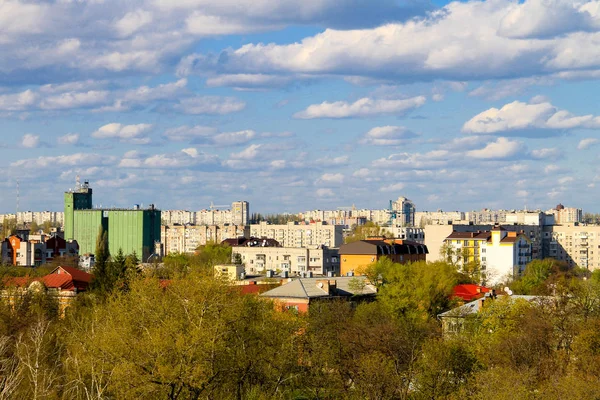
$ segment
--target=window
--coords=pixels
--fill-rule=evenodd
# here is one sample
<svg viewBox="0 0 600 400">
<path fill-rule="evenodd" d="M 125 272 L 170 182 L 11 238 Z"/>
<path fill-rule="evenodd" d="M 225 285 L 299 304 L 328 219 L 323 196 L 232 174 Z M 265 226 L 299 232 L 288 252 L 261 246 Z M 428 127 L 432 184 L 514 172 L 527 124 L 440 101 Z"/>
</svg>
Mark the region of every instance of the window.
<svg viewBox="0 0 600 400">
<path fill-rule="evenodd" d="M 464 240 L 463 243 L 464 246 L 468 246 L 468 241 L 466 240 Z"/>
<path fill-rule="evenodd" d="M 481 261 L 482 259 L 482 262 L 485 262 L 486 261 L 486 257 L 482 257 Z"/>
</svg>

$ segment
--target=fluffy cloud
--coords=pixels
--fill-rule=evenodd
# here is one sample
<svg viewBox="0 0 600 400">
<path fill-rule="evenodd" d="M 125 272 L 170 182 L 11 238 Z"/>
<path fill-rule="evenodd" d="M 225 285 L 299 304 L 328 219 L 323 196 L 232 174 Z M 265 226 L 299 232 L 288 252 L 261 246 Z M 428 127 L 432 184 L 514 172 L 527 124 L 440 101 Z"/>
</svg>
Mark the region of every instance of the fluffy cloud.
<svg viewBox="0 0 600 400">
<path fill-rule="evenodd" d="M 38 147 L 40 143 L 40 139 L 39 135 L 27 134 L 25 134 L 22 139 L 21 143 L 22 147 L 29 148 L 34 148 Z"/>
<path fill-rule="evenodd" d="M 326 188 L 320 188 L 316 190 L 316 193 L 317 197 L 334 197 L 335 195 L 335 194 L 332 189 Z"/>
<path fill-rule="evenodd" d="M 377 127 L 370 129 L 360 141 L 361 144 L 367 144 L 381 146 L 396 146 L 401 144 L 407 140 L 418 136 L 407 128 L 400 126 L 383 126 L 381 127 Z"/>
<path fill-rule="evenodd" d="M 379 190 L 382 192 L 397 192 L 403 190 L 405 187 L 405 185 L 401 183 L 394 183 L 396 184 L 391 184 L 380 188 Z"/>
<path fill-rule="evenodd" d="M 219 159 L 217 155 L 200 152 L 194 148 L 186 148 L 177 153 L 162 154 L 158 154 L 147 156 L 134 152 L 128 153 L 120 160 L 119 167 L 124 168 L 137 168 L 158 169 L 191 168 L 206 165 L 212 165 L 218 163 Z"/>
<path fill-rule="evenodd" d="M 524 147 L 523 143 L 516 141 L 512 141 L 503 137 L 499 137 L 496 141 L 488 144 L 482 149 L 473 150 L 466 152 L 467 156 L 479 159 L 487 159 L 491 160 L 498 159 L 505 159 L 513 157 L 523 152 L 524 151 Z"/>
<path fill-rule="evenodd" d="M 321 177 L 315 181 L 315 185 L 319 185 L 338 184 L 342 183 L 344 180 L 344 175 L 340 173 L 326 173 L 322 175 L 321 176 Z"/>
<path fill-rule="evenodd" d="M 58 143 L 62 145 L 74 145 L 78 143 L 80 139 L 80 135 L 76 133 L 72 133 L 74 134 L 67 134 L 62 136 L 58 138 Z"/>
<path fill-rule="evenodd" d="M 576 3 L 565 0 L 528 0 L 521 4 L 506 0 L 480 2 L 476 1 L 453 2 L 423 18 L 413 19 L 403 23 L 390 23 L 372 29 L 352 30 L 347 31 L 330 29 L 292 44 L 247 44 L 214 57 L 198 55 L 196 68 L 217 70 L 226 74 L 245 74 L 260 73 L 273 74 L 336 75 L 395 80 L 422 80 L 443 79 L 463 81 L 544 75 L 582 69 L 596 69 L 600 67 L 600 52 L 596 33 L 600 26 L 598 8 L 593 1 Z M 540 37 L 546 40 L 522 39 Z"/>
<path fill-rule="evenodd" d="M 123 125 L 119 123 L 111 123 L 103 126 L 91 134 L 91 136 L 97 139 L 117 139 L 137 144 L 146 144 L 150 142 L 150 139 L 144 135 L 147 132 L 152 128 L 152 124 Z"/>
<path fill-rule="evenodd" d="M 174 128 L 171 128 L 165 131 L 163 136 L 169 140 L 178 141 L 187 141 L 196 139 L 200 138 L 204 138 L 208 136 L 213 135 L 217 132 L 217 128 L 205 126 L 197 125 L 192 127 L 188 126 L 182 126 Z"/>
<path fill-rule="evenodd" d="M 598 143 L 598 139 L 594 138 L 585 138 L 580 141 L 577 147 L 578 150 L 583 150 L 591 147 L 597 144 Z"/>
<path fill-rule="evenodd" d="M 443 150 L 435 150 L 425 153 L 403 153 L 393 154 L 385 158 L 376 159 L 371 163 L 374 168 L 386 169 L 395 168 L 403 169 L 430 170 L 442 168 L 448 165 L 450 160 L 452 160 L 458 154 Z"/>
<path fill-rule="evenodd" d="M 592 115 L 576 116 L 565 110 L 560 110 L 548 102 L 538 103 L 527 103 L 515 101 L 505 105 L 501 109 L 491 108 L 477 115 L 465 123 L 462 128 L 463 132 L 477 134 L 492 134 L 502 132 L 511 132 L 518 135 L 530 135 L 537 132 L 541 134 L 545 131 L 555 132 L 579 128 L 585 128 L 596 129 L 600 128 L 600 118 Z"/>
<path fill-rule="evenodd" d="M 346 165 L 349 163 L 350 157 L 347 155 L 343 155 L 345 156 L 331 157 L 320 158 L 316 160 L 315 159 L 315 164 L 321 166 L 325 167 L 334 166 Z"/>
<path fill-rule="evenodd" d="M 390 114 L 402 115 L 408 111 L 422 106 L 427 99 L 423 96 L 413 97 L 413 98 L 398 100 L 392 100 L 363 98 L 351 103 L 343 101 L 339 101 L 331 103 L 327 102 L 311 105 L 303 111 L 296 113 L 293 117 L 303 119 L 327 118 L 367 117 L 370 116 Z"/>
<path fill-rule="evenodd" d="M 233 146 L 243 144 L 248 142 L 254 138 L 257 134 L 252 130 L 244 130 L 244 131 L 220 133 L 211 138 L 214 144 L 224 146 Z"/>
</svg>

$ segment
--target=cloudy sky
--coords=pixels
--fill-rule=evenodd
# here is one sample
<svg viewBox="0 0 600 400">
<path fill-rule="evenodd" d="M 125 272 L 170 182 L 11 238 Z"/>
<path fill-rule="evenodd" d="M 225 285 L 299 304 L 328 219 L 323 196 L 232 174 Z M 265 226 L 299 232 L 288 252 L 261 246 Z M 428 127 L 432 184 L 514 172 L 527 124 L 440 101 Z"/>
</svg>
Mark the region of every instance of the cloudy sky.
<svg viewBox="0 0 600 400">
<path fill-rule="evenodd" d="M 195 210 L 243 199 L 249 201 L 254 212 L 290 212 L 351 206 L 382 209 L 401 194 L 414 200 L 419 210 L 502 208 L 549 208 L 559 203 L 600 213 L 600 161 L 598 157 L 600 121 L 600 1 L 528 0 L 523 2 L 500 0 L 452 2 L 409 0 L 151 0 L 0 0 L 0 165 L 4 171 L 0 184 L 0 212 L 14 212 L 17 178 L 21 189 L 21 210 L 61 210 L 62 192 L 74 186 L 76 174 L 92 182 L 96 205 L 113 206 L 155 203 L 163 209 L 180 208 Z"/>
</svg>

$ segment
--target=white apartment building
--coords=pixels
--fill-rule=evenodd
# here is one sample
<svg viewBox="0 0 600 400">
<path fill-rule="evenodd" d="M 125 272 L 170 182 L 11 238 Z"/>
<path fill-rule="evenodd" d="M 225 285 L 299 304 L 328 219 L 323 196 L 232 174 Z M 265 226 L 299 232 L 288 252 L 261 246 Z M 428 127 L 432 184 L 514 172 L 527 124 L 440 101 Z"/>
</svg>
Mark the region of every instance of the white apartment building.
<svg viewBox="0 0 600 400">
<path fill-rule="evenodd" d="M 251 246 L 234 246 L 232 249 L 232 255 L 234 259 L 238 254 L 245 268 L 245 272 L 250 275 L 260 274 L 268 270 L 287 272 L 292 275 L 298 275 L 304 272 L 311 272 L 316 275 L 327 275 L 328 272 L 339 273 L 339 260 L 338 249 L 332 249 L 324 247 L 320 248 L 272 247 Z"/>
<path fill-rule="evenodd" d="M 41 225 L 48 221 L 54 224 L 62 226 L 64 222 L 64 212 L 44 211 L 39 212 L 29 211 L 24 211 L 13 214 L 0 214 L 0 224 L 7 220 L 13 220 L 16 218 L 18 224 L 29 224 L 33 222 L 39 225 Z"/>
<path fill-rule="evenodd" d="M 161 228 L 161 238 L 162 250 L 159 254 L 163 256 L 176 253 L 184 253 L 191 254 L 195 252 L 197 248 L 210 242 L 215 242 L 219 243 L 226 239 L 242 237 L 249 238 L 249 226 L 231 225 L 163 225 Z"/>
<path fill-rule="evenodd" d="M 182 225 L 187 224 L 196 224 L 196 219 L 195 212 L 184 210 L 162 210 L 161 215 L 162 225 L 173 225 L 178 224 Z"/>
<path fill-rule="evenodd" d="M 321 221 L 307 224 L 300 224 L 296 222 L 289 222 L 288 224 L 276 225 L 271 225 L 264 221 L 257 224 L 250 225 L 250 236 L 260 238 L 268 238 L 277 240 L 283 247 L 310 247 L 315 248 L 319 246 L 334 247 L 339 247 L 343 242 L 343 225 L 330 225 L 326 224 Z"/>
<path fill-rule="evenodd" d="M 445 212 L 440 210 L 434 212 L 428 211 L 419 212 L 415 212 L 415 226 L 422 227 L 426 225 L 446 225 L 455 221 L 461 221 L 465 220 L 465 213 L 460 211 Z"/>
<path fill-rule="evenodd" d="M 249 221 L 249 202 L 245 201 L 238 201 L 233 202 L 230 209 L 205 209 L 197 211 L 179 210 L 171 210 L 161 211 L 161 216 L 163 225 L 187 224 L 200 225 L 222 225 L 226 224 L 241 225 L 248 225 Z"/>
<path fill-rule="evenodd" d="M 497 285 L 518 276 L 524 271 L 525 267 L 532 259 L 532 243 L 524 234 L 513 231 L 508 231 L 501 227 L 497 226 L 490 231 L 464 232 L 452 232 L 444 241 L 454 249 L 454 262 L 460 265 L 470 261 L 475 261 L 479 264 L 484 275 L 485 283 L 489 285 Z"/>
<path fill-rule="evenodd" d="M 250 217 L 249 202 L 245 201 L 237 201 L 232 203 L 232 207 L 231 211 L 232 215 L 232 224 L 237 225 L 248 225 Z"/>
</svg>

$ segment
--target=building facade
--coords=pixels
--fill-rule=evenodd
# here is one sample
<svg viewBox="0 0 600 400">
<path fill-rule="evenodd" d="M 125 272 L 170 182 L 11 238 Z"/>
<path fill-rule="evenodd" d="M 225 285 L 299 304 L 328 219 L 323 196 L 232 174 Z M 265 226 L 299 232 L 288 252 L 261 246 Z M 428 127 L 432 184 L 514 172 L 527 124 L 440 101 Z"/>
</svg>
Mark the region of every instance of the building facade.
<svg viewBox="0 0 600 400">
<path fill-rule="evenodd" d="M 583 221 L 583 214 L 582 209 L 574 208 L 570 207 L 566 207 L 559 203 L 554 209 L 551 209 L 546 212 L 547 214 L 554 215 L 555 223 L 560 225 L 561 224 L 570 224 L 579 223 Z"/>
<path fill-rule="evenodd" d="M 402 264 L 410 262 L 425 261 L 428 250 L 426 246 L 415 242 L 399 240 L 386 240 L 382 238 L 380 239 L 374 239 L 362 240 L 342 245 L 339 250 L 340 258 L 340 271 L 341 275 L 360 275 L 364 274 L 367 267 L 384 257 L 388 258 L 393 262 Z"/>
<path fill-rule="evenodd" d="M 392 212 L 391 224 L 393 225 L 405 227 L 408 226 L 415 226 L 415 216 L 416 208 L 413 202 L 405 197 L 401 196 L 395 201 L 390 200 L 390 209 Z"/>
<path fill-rule="evenodd" d="M 68 256 L 78 256 L 79 252 L 79 247 L 77 242 L 72 240 L 68 241 L 58 236 L 36 235 L 29 236 L 17 235 L 12 235 L 3 241 L 1 247 L 1 253 L 2 263 L 17 266 L 39 266 L 52 261 L 57 257 Z"/>
<path fill-rule="evenodd" d="M 155 243 L 160 241 L 161 212 L 151 205 L 146 210 L 136 206 L 132 209 L 92 209 L 92 190 L 87 181 L 82 185 L 78 185 L 75 190 L 65 192 L 65 240 L 77 240 L 81 254 L 93 254 L 96 250 L 96 242 L 101 229 L 107 232 L 109 249 L 111 254 L 116 254 L 120 249 L 126 255 L 135 253 L 145 263 L 154 252 Z"/>
<path fill-rule="evenodd" d="M 504 282 L 520 275 L 524 271 L 525 267 L 532 259 L 532 242 L 524 233 L 509 231 L 497 225 L 489 231 L 465 232 L 454 231 L 445 239 L 445 243 L 452 251 L 447 254 L 457 266 L 462 267 L 470 263 L 475 263 L 480 266 L 484 281 L 488 284 L 493 285 Z"/>
<path fill-rule="evenodd" d="M 246 273 L 250 275 L 261 274 L 268 270 L 286 272 L 291 275 L 300 275 L 306 272 L 311 272 L 316 275 L 326 275 L 330 272 L 334 274 L 339 274 L 340 266 L 338 249 L 323 247 L 317 248 L 271 247 L 258 245 L 256 246 L 232 246 L 232 255 L 234 259 L 238 257 L 245 267 Z"/>
<path fill-rule="evenodd" d="M 289 222 L 288 224 L 275 225 L 271 225 L 264 221 L 257 224 L 250 225 L 250 236 L 260 238 L 268 238 L 277 240 L 283 247 L 311 247 L 315 248 L 319 246 L 332 247 L 339 247 L 343 242 L 343 231 L 344 227 L 341 225 L 331 225 L 321 222 L 323 221 L 306 224 L 306 223 Z"/>
<path fill-rule="evenodd" d="M 164 256 L 175 253 L 184 253 L 191 254 L 195 252 L 199 246 L 205 245 L 211 242 L 221 242 L 227 239 L 243 237 L 250 238 L 250 227 L 245 225 L 164 225 L 161 228 L 161 233 L 162 255 Z"/>
</svg>

